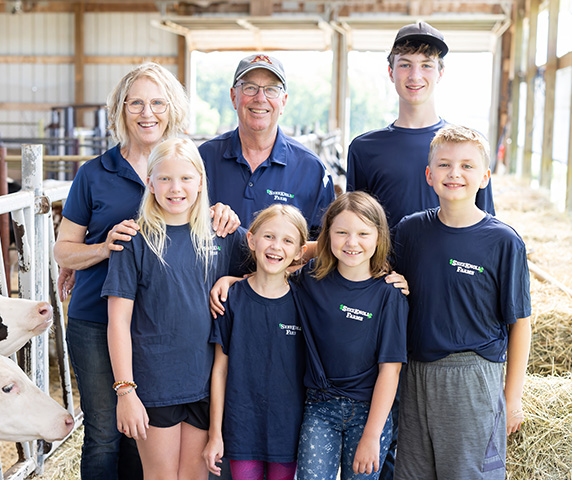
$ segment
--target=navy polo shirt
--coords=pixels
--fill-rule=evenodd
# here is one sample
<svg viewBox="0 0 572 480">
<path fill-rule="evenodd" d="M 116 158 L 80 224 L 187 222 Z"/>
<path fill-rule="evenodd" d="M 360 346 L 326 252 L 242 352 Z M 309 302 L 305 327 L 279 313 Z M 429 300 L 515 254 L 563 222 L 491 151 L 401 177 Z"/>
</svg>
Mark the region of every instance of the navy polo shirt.
<svg viewBox="0 0 572 480">
<path fill-rule="evenodd" d="M 291 277 L 296 304 L 300 312 L 307 349 L 307 368 L 304 382 L 307 387 L 319 390 L 326 396 L 344 396 L 360 401 L 371 401 L 379 370 L 378 363 L 403 363 L 407 361 L 406 340 L 406 328 L 408 309 L 407 299 L 400 290 L 385 282 L 385 278 L 373 278 L 357 282 L 346 279 L 335 269 L 319 282 L 311 273 L 316 261 L 312 260 Z"/>
<path fill-rule="evenodd" d="M 438 219 L 438 209 L 430 209 L 404 218 L 396 228 L 394 246 L 397 261 L 396 270 L 403 274 L 408 281 L 410 292 L 409 298 L 410 306 L 408 329 L 408 352 L 411 359 L 426 362 L 435 361 L 453 353 L 472 351 L 493 362 L 505 362 L 508 337 L 507 326 L 531 314 L 529 286 L 529 275 L 524 242 L 512 228 L 489 215 L 475 225 L 464 228 L 452 228 L 445 225 Z"/>
<path fill-rule="evenodd" d="M 317 236 L 321 223 L 322 216 L 328 206 L 335 197 L 332 179 L 319 158 L 311 151 L 293 139 L 285 135 L 279 127 L 274 147 L 268 159 L 252 172 L 242 152 L 238 128 L 202 144 L 199 149 L 206 168 L 210 199 L 213 204 L 219 202 L 229 205 L 238 215 L 244 226 L 250 225 L 256 213 L 274 203 L 283 203 L 293 205 L 300 209 L 307 221 L 312 237 Z"/>
<path fill-rule="evenodd" d="M 430 144 L 436 132 L 447 124 L 443 119 L 431 127 L 416 129 L 403 128 L 392 124 L 383 129 L 369 132 L 356 137 L 350 145 L 348 155 L 347 191 L 363 190 L 375 196 L 384 208 L 391 229 L 405 216 L 415 212 L 439 206 L 439 200 L 433 188 L 427 184 L 425 173 L 428 162 Z M 495 214 L 491 181 L 485 189 L 480 189 L 477 194 L 476 203 L 479 208 L 493 215 Z"/>
<path fill-rule="evenodd" d="M 223 436 L 225 443 L 225 456 L 234 460 L 254 460 L 272 462 L 291 462 L 296 460 L 299 431 L 302 422 L 305 391 L 303 380 L 305 365 L 304 342 L 300 320 L 291 291 L 279 298 L 267 298 L 257 295 L 246 279 L 233 285 L 229 292 L 224 315 L 214 320 L 210 341 L 221 345 L 224 352 L 229 358 L 223 427 Z"/>
<path fill-rule="evenodd" d="M 246 252 L 243 243 L 246 231 L 242 228 L 224 238 L 217 237 L 213 239 L 213 263 L 206 277 L 202 260 L 197 260 L 188 225 L 166 226 L 169 240 L 163 257 L 167 265 L 162 264 L 156 255 L 149 248 L 142 235 L 137 235 L 129 242 L 120 242 L 125 248 L 120 252 L 112 252 L 109 263 L 109 271 L 101 292 L 101 296 L 114 296 L 134 300 L 131 328 L 133 369 L 134 382 L 138 385 L 137 394 L 146 407 L 156 407 L 181 404 L 197 401 L 209 395 L 210 377 L 214 353 L 214 347 L 208 342 L 212 323 L 208 301 L 209 292 L 215 280 L 224 274 L 240 275 L 244 272 L 233 269 L 232 264 Z"/>
<path fill-rule="evenodd" d="M 100 156 L 87 162 L 81 166 L 74 180 L 63 210 L 63 216 L 73 222 L 87 228 L 85 244 L 103 243 L 112 227 L 126 219 L 135 219 L 145 188 L 144 184 L 126 159 L 121 156 L 119 144 Z M 100 297 L 101 289 L 107 274 L 108 259 L 86 269 L 76 271 L 76 281 L 68 310 L 68 316 L 72 318 L 100 323 L 107 323 L 107 302 Z"/>
</svg>

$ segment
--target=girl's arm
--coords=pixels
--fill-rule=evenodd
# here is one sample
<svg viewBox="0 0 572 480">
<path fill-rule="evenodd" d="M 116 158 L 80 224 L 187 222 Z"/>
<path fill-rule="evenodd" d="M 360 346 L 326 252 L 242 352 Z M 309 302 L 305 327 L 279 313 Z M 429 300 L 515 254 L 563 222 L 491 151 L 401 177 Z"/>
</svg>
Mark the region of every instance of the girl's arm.
<svg viewBox="0 0 572 480">
<path fill-rule="evenodd" d="M 224 452 L 224 445 L 222 435 L 222 424 L 228 367 L 228 356 L 224 353 L 221 345 L 216 343 L 215 350 L 215 357 L 212 370 L 211 383 L 210 410 L 210 417 L 209 440 L 203 452 L 203 457 L 206 462 L 208 470 L 217 476 L 221 476 L 221 468 L 216 464 L 221 462 Z"/>
<path fill-rule="evenodd" d="M 133 300 L 124 298 L 109 296 L 108 301 L 109 322 L 108 327 L 108 343 L 111 362 L 116 382 L 133 382 L 132 356 L 131 321 L 133 309 Z M 118 389 L 117 416 L 117 426 L 118 430 L 135 439 L 146 439 L 146 432 L 149 427 L 149 419 L 145 408 L 137 395 L 136 390 L 126 386 Z"/>
<path fill-rule="evenodd" d="M 380 466 L 380 438 L 395 398 L 396 393 L 399 380 L 399 375 L 402 363 L 380 363 L 378 375 L 374 389 L 368 418 L 354 457 L 353 468 L 354 473 L 367 473 L 368 475 L 379 470 Z"/>
<path fill-rule="evenodd" d="M 223 303 L 227 301 L 229 288 L 236 282 L 242 279 L 239 277 L 225 276 L 220 278 L 219 278 L 213 286 L 210 292 L 209 297 L 210 310 L 213 318 L 217 318 L 217 315 L 223 315 L 225 311 Z"/>
<path fill-rule="evenodd" d="M 69 220 L 64 217 L 59 228 L 58 237 L 54 247 L 54 256 L 59 266 L 75 270 L 83 270 L 101 262 L 109 257 L 112 250 L 117 251 L 123 250 L 123 246 L 114 244 L 117 240 L 129 241 L 131 237 L 137 234 L 139 227 L 133 220 L 125 220 L 119 224 L 114 226 L 108 233 L 105 242 L 96 244 L 85 244 L 85 236 L 88 228 L 75 223 Z"/>
<path fill-rule="evenodd" d="M 521 400 L 530 347 L 531 335 L 530 316 L 516 320 L 518 321 L 514 324 L 509 325 L 506 374 L 505 385 L 505 394 L 507 409 L 507 435 L 519 430 L 524 417 Z"/>
</svg>

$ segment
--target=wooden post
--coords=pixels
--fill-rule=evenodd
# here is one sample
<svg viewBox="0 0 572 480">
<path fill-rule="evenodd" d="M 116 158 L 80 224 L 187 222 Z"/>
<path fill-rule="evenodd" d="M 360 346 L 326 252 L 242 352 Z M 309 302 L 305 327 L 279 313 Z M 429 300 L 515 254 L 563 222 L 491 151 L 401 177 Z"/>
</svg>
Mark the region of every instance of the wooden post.
<svg viewBox="0 0 572 480">
<path fill-rule="evenodd" d="M 85 6 L 83 1 L 74 4 L 74 103 L 77 105 L 83 105 L 85 102 L 85 49 L 84 34 Z M 83 111 L 76 120 L 79 127 L 84 125 Z"/>
<path fill-rule="evenodd" d="M 568 139 L 568 149 L 567 172 L 567 180 L 566 199 L 565 208 L 567 212 L 572 213 L 572 108 L 570 108 L 569 136 Z M 572 103 L 572 87 L 571 89 L 571 105 Z M 572 77 L 571 79 L 571 87 L 572 85 Z"/>
<path fill-rule="evenodd" d="M 540 186 L 550 189 L 552 174 L 554 125 L 556 76 L 557 64 L 558 59 L 556 54 L 560 0 L 551 0 L 549 3 L 549 23 L 547 60 L 545 74 L 545 96 L 544 113 L 543 140 L 540 175 Z"/>
<path fill-rule="evenodd" d="M 512 73 L 512 87 L 510 95 L 510 100 L 508 117 L 510 124 L 510 141 L 506 152 L 508 157 L 504 160 L 510 173 L 515 173 L 517 169 L 518 157 L 518 132 L 520 113 L 520 88 L 522 80 L 523 35 L 523 22 L 525 14 L 525 8 L 526 0 L 519 0 L 515 6 L 513 18 L 514 24 L 514 31 L 512 37 L 511 69 Z"/>
<path fill-rule="evenodd" d="M 530 179 L 532 175 L 531 169 L 532 149 L 532 143 L 534 120 L 534 93 L 535 79 L 537 71 L 536 62 L 536 43 L 537 35 L 538 13 L 540 0 L 530 0 L 529 19 L 529 34 L 527 54 L 526 79 L 527 88 L 526 95 L 525 139 L 522 170 L 522 175 Z"/>
</svg>

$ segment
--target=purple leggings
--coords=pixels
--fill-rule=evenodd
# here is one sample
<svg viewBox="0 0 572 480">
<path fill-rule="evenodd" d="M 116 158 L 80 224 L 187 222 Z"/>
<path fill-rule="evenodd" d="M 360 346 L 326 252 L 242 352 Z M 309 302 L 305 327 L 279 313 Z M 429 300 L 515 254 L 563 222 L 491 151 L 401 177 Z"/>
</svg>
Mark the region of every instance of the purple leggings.
<svg viewBox="0 0 572 480">
<path fill-rule="evenodd" d="M 266 480 L 293 480 L 295 475 L 297 464 L 296 462 L 284 463 L 279 463 L 259 461 L 252 460 L 248 461 L 229 460 L 231 473 L 233 480 L 264 480 L 264 474 L 266 468 Z"/>
</svg>

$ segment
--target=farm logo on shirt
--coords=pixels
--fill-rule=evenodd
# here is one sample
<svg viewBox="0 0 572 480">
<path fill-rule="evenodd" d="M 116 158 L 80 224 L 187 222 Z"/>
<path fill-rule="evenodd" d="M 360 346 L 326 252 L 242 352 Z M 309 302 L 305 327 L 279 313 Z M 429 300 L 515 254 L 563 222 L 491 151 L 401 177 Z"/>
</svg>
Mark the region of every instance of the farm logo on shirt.
<svg viewBox="0 0 572 480">
<path fill-rule="evenodd" d="M 484 272 L 484 268 L 480 266 L 474 265 L 466 262 L 462 262 L 451 258 L 449 262 L 451 266 L 456 267 L 456 272 L 474 276 L 475 272 L 482 273 Z"/>
<path fill-rule="evenodd" d="M 298 331 L 301 331 L 301 327 L 297 325 L 288 325 L 281 323 L 280 322 L 279 327 L 280 329 L 285 331 L 286 336 L 287 335 L 296 335 Z"/>
<path fill-rule="evenodd" d="M 221 246 L 215 245 L 213 245 L 210 249 L 212 256 L 217 256 L 220 251 L 222 250 Z M 201 247 L 201 250 L 205 250 L 206 249 L 205 247 Z"/>
<path fill-rule="evenodd" d="M 346 313 L 346 318 L 348 318 L 359 321 L 363 321 L 365 317 L 371 320 L 372 316 L 372 313 L 366 312 L 362 310 L 355 308 L 349 307 L 345 305 L 341 304 L 339 308 L 341 311 Z"/>
<path fill-rule="evenodd" d="M 289 193 L 281 191 L 276 191 L 268 189 L 267 188 L 266 192 L 268 195 L 273 197 L 273 201 L 277 201 L 286 202 L 293 199 L 294 198 L 294 194 Z"/>
</svg>

